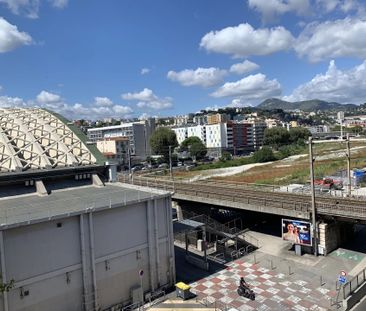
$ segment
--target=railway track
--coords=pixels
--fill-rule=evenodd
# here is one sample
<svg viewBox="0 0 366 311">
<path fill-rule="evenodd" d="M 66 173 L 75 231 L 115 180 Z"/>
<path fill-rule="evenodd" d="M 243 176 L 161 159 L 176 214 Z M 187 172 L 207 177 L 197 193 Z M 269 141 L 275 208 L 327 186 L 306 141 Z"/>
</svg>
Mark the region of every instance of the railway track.
<svg viewBox="0 0 366 311">
<path fill-rule="evenodd" d="M 226 202 L 244 204 L 272 208 L 280 210 L 296 211 L 301 213 L 310 213 L 311 209 L 311 199 L 310 195 L 294 193 L 277 192 L 274 186 L 266 187 L 256 187 L 255 185 L 228 183 L 223 184 L 216 181 L 212 181 L 196 182 L 192 183 L 157 179 L 142 177 L 138 177 L 133 180 L 134 184 L 162 189 L 173 192 L 173 197 L 186 196 L 193 200 L 196 198 L 204 198 Z M 317 213 L 324 215 L 355 219 L 366 221 L 366 201 L 364 200 L 349 198 L 341 198 L 321 196 L 317 196 L 316 203 Z M 120 180 L 125 182 L 127 180 Z"/>
</svg>

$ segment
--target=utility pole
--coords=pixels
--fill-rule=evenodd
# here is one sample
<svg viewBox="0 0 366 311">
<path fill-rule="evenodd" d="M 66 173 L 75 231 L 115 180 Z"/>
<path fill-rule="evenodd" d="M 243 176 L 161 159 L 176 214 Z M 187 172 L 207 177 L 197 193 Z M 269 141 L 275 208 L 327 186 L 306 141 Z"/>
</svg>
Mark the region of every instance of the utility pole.
<svg viewBox="0 0 366 311">
<path fill-rule="evenodd" d="M 130 146 L 128 146 L 127 153 L 128 159 L 129 175 L 130 177 L 131 175 L 131 153 Z"/>
<path fill-rule="evenodd" d="M 347 168 L 348 186 L 348 195 L 351 196 L 351 161 L 350 144 L 350 137 L 348 132 L 347 135 Z"/>
<path fill-rule="evenodd" d="M 313 237 L 314 255 L 318 257 L 318 247 L 317 234 L 316 213 L 315 191 L 314 178 L 314 163 L 313 150 L 313 146 L 312 137 L 309 137 L 309 155 L 310 169 L 311 189 L 311 203 L 312 211 L 311 209 L 313 231 L 312 233 Z"/>
<path fill-rule="evenodd" d="M 173 176 L 172 163 L 172 147 L 173 146 L 169 145 L 169 164 L 170 176 L 171 180 L 173 180 Z"/>
</svg>

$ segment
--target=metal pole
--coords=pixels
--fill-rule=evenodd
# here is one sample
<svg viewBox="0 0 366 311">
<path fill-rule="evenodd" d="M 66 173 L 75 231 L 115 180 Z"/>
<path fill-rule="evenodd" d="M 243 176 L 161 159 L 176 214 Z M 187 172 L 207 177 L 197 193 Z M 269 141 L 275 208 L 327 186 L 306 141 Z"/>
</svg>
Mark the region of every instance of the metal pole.
<svg viewBox="0 0 366 311">
<path fill-rule="evenodd" d="M 340 120 L 341 134 L 341 140 L 343 140 L 343 122 L 344 121 Z"/>
<path fill-rule="evenodd" d="M 171 180 L 173 180 L 173 176 L 172 163 L 172 147 L 170 144 L 169 149 L 169 164 L 170 176 Z"/>
<path fill-rule="evenodd" d="M 313 150 L 313 146 L 312 137 L 309 137 L 309 155 L 310 169 L 311 189 L 311 202 L 312 212 L 311 210 L 312 218 L 313 233 L 314 249 L 314 255 L 318 257 L 318 249 L 317 236 L 316 215 L 315 191 L 314 178 L 314 163 Z"/>
<path fill-rule="evenodd" d="M 129 176 L 131 176 L 131 152 L 130 147 L 129 145 L 127 150 L 128 158 L 128 162 L 129 172 Z"/>
<path fill-rule="evenodd" d="M 351 161 L 350 144 L 350 140 L 349 133 L 347 133 L 347 165 L 348 189 L 348 195 L 351 196 Z"/>
</svg>

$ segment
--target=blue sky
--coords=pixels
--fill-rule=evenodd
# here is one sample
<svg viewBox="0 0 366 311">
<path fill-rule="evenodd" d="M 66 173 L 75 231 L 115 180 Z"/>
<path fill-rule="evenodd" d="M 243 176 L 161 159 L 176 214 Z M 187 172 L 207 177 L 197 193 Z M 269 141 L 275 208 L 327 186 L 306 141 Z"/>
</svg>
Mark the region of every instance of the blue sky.
<svg viewBox="0 0 366 311">
<path fill-rule="evenodd" d="M 198 111 L 207 107 L 240 106 L 256 105 L 268 97 L 277 97 L 292 101 L 317 98 L 331 101 L 360 104 L 366 101 L 366 33 L 365 2 L 360 0 L 124 0 L 95 1 L 57 0 L 0 0 L 0 107 L 19 106 L 42 106 L 58 111 L 72 118 L 84 117 L 89 118 L 172 115 Z"/>
</svg>

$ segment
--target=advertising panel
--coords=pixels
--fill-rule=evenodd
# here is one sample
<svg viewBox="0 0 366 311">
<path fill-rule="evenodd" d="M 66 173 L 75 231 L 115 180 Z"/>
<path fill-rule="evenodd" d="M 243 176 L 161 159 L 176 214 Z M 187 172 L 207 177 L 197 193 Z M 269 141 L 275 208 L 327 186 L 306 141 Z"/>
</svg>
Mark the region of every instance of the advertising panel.
<svg viewBox="0 0 366 311">
<path fill-rule="evenodd" d="M 312 245 L 311 226 L 312 225 L 308 222 L 298 220 L 282 219 L 282 238 L 287 241 L 289 241 L 295 244 L 310 246 Z"/>
</svg>

